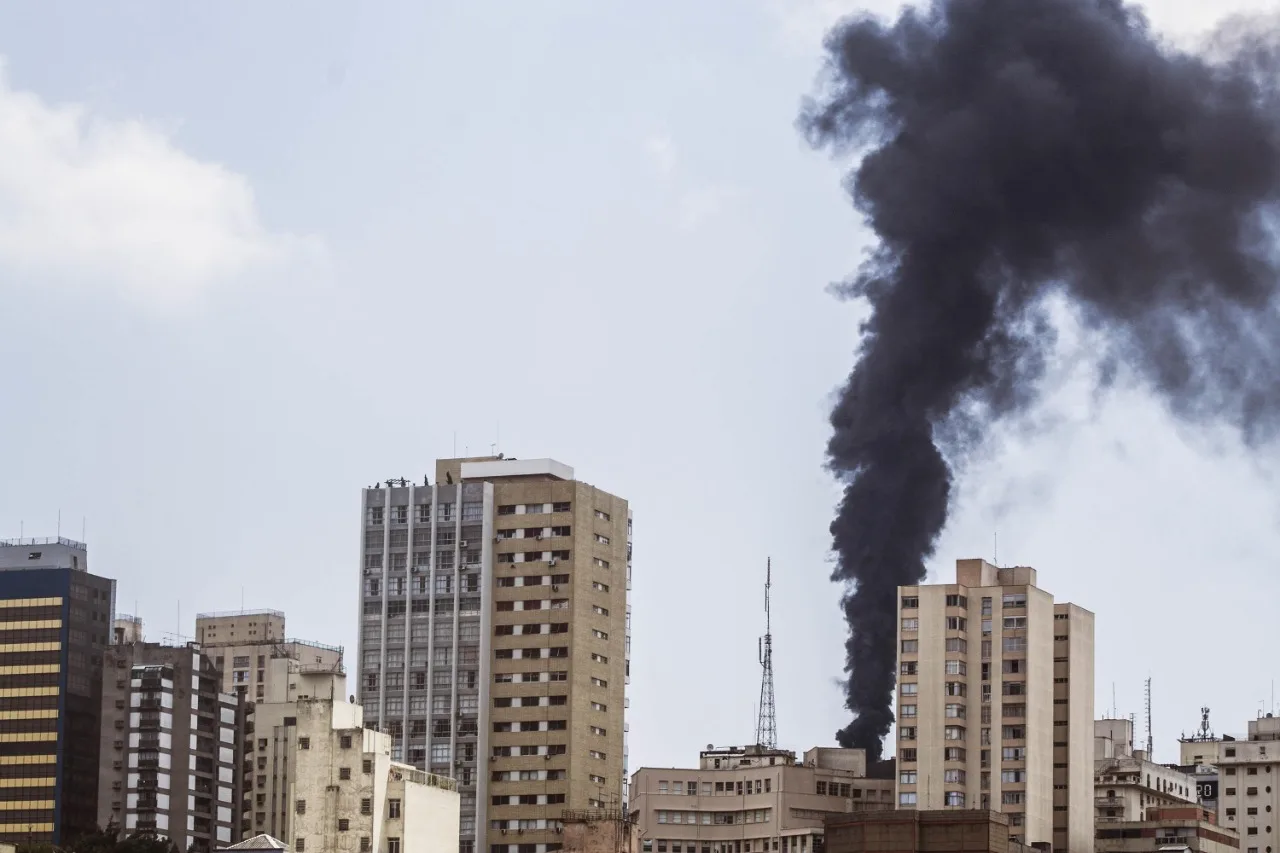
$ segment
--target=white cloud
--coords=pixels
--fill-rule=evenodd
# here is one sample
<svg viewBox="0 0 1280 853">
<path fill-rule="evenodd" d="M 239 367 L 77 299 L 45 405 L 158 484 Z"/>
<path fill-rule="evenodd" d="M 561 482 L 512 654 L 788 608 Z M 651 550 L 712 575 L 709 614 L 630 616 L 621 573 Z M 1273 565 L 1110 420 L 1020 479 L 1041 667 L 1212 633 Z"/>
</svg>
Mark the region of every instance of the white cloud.
<svg viewBox="0 0 1280 853">
<path fill-rule="evenodd" d="M 645 139 L 644 147 L 655 168 L 673 195 L 672 200 L 674 221 L 677 228 L 686 233 L 697 231 L 706 223 L 720 215 L 732 200 L 742 194 L 730 187 L 691 181 L 681 175 L 680 162 L 675 142 L 668 133 L 655 133 Z"/>
<path fill-rule="evenodd" d="M 732 201 L 739 197 L 740 193 L 728 187 L 707 186 L 688 190 L 682 193 L 677 203 L 677 225 L 682 231 L 689 232 L 697 230 L 710 220 L 720 215 Z"/>
<path fill-rule="evenodd" d="M 244 177 L 216 163 L 201 161 L 179 149 L 165 132 L 150 123 L 94 117 L 82 106 L 49 104 L 33 93 L 14 90 L 0 64 L 0 264 L 28 278 L 116 288 L 150 303 L 186 302 L 220 282 L 277 264 L 310 241 L 268 232 L 259 219 L 252 188 Z"/>
<path fill-rule="evenodd" d="M 677 157 L 674 142 L 668 134 L 652 134 L 645 142 L 646 150 L 662 177 L 669 177 L 674 173 L 677 163 Z"/>
</svg>

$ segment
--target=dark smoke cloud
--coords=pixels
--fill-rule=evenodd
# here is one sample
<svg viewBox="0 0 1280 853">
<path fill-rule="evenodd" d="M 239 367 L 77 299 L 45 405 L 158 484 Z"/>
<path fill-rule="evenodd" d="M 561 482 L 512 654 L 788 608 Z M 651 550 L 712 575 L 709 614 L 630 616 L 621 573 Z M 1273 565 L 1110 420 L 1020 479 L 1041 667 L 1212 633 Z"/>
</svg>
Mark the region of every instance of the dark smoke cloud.
<svg viewBox="0 0 1280 853">
<path fill-rule="evenodd" d="M 841 744 L 866 748 L 875 759 L 893 719 L 896 586 L 920 582 L 947 517 L 955 463 L 965 449 L 947 437 L 977 434 L 1003 416 L 1022 414 L 1035 401 L 1056 339 L 1048 302 L 1058 297 L 1099 344 L 1099 383 L 1124 375 L 1145 383 L 1181 418 L 1229 421 L 1255 442 L 1270 437 L 1280 419 L 1280 327 L 1276 310 L 1277 266 L 1272 230 L 1280 186 L 1280 105 L 1274 84 L 1277 63 L 1262 32 L 1220 50 L 1212 61 L 1162 45 L 1138 11 L 1115 0 L 937 0 L 888 24 L 868 18 L 847 20 L 828 35 L 829 69 L 818 95 L 806 104 L 800 124 L 813 146 L 866 154 L 846 179 L 852 198 L 879 238 L 878 246 L 840 293 L 869 303 L 856 364 L 833 411 L 828 464 L 846 486 L 831 532 L 838 563 L 832 579 L 847 583 L 847 706 L 855 719 L 837 735 Z"/>
</svg>

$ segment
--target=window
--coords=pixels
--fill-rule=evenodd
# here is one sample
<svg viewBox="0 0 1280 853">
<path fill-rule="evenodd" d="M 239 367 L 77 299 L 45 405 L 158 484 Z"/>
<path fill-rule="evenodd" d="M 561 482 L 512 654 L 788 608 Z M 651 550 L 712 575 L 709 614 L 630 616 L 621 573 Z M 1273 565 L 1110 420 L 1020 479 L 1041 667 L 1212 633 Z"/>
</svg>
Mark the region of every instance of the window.
<svg viewBox="0 0 1280 853">
<path fill-rule="evenodd" d="M 963 617 L 948 616 L 950 617 L 946 617 L 946 626 L 947 630 L 954 630 L 965 631 L 967 628 L 967 620 Z"/>
<path fill-rule="evenodd" d="M 341 767 L 339 770 L 339 776 L 340 780 L 349 780 L 351 777 L 351 769 L 348 767 Z"/>
<path fill-rule="evenodd" d="M 966 717 L 966 706 L 962 704 L 947 704 L 945 707 L 945 717 L 955 719 L 962 719 Z"/>
<path fill-rule="evenodd" d="M 900 784 L 907 785 L 914 785 L 917 781 L 917 771 L 913 770 L 909 771 L 904 771 L 900 773 Z"/>
<path fill-rule="evenodd" d="M 900 674 L 905 675 L 916 675 L 918 666 L 917 662 L 911 661 L 902 662 L 900 666 Z"/>
<path fill-rule="evenodd" d="M 1006 761 L 1021 761 L 1025 759 L 1025 747 L 1004 747 L 1002 750 L 1002 759 Z"/>
<path fill-rule="evenodd" d="M 389 837 L 387 841 L 387 853 L 401 853 L 401 845 L 399 837 Z"/>
<path fill-rule="evenodd" d="M 944 783 L 963 784 L 966 782 L 966 771 L 957 769 L 949 769 L 944 771 Z"/>
<path fill-rule="evenodd" d="M 917 716 L 917 706 L 914 704 L 907 704 L 900 707 L 900 716 L 907 718 L 913 718 Z"/>
<path fill-rule="evenodd" d="M 944 668 L 945 675 L 967 675 L 967 667 L 965 661 L 955 660 L 946 660 Z"/>
<path fill-rule="evenodd" d="M 966 731 L 964 727 L 956 726 L 946 726 L 944 729 L 944 739 L 954 741 L 963 741 L 966 735 Z"/>
<path fill-rule="evenodd" d="M 918 631 L 919 623 L 919 619 L 914 617 L 912 618 L 903 618 L 901 621 L 901 631 L 913 632 Z"/>
<path fill-rule="evenodd" d="M 913 639 L 909 640 L 905 640 L 901 641 L 901 653 L 913 654 L 918 652 L 918 640 Z"/>
<path fill-rule="evenodd" d="M 903 696 L 912 696 L 917 695 L 918 684 L 910 682 L 900 684 L 900 691 Z"/>
<path fill-rule="evenodd" d="M 967 752 L 966 749 L 957 747 L 948 747 L 944 749 L 944 761 L 965 761 Z"/>
<path fill-rule="evenodd" d="M 306 801 L 302 799 L 298 799 L 295 804 L 295 813 L 299 815 L 305 815 L 306 811 Z"/>
<path fill-rule="evenodd" d="M 945 640 L 945 651 L 952 652 L 967 653 L 967 642 L 964 638 L 952 637 Z"/>
<path fill-rule="evenodd" d="M 363 815 L 370 815 L 372 812 L 372 802 L 371 798 L 363 798 L 361 801 L 360 813 Z"/>
<path fill-rule="evenodd" d="M 901 760 L 905 763 L 915 763 L 917 759 L 917 750 L 914 748 L 903 748 L 901 751 Z"/>
<path fill-rule="evenodd" d="M 945 797 L 945 805 L 963 807 L 965 804 L 965 795 L 961 792 L 946 792 Z"/>
<path fill-rule="evenodd" d="M 349 735 L 342 735 L 340 738 L 340 748 L 345 749 L 350 749 L 352 746 L 352 737 Z M 265 743 L 264 746 L 265 749 Z"/>
<path fill-rule="evenodd" d="M 305 843 L 305 837 L 298 837 L 295 842 L 295 850 L 298 853 L 302 853 L 306 850 Z"/>
<path fill-rule="evenodd" d="M 1026 594 L 1020 593 L 1010 593 L 1002 596 L 1002 608 L 1017 608 L 1026 607 Z"/>
<path fill-rule="evenodd" d="M 1002 783 L 1021 783 L 1025 781 L 1025 770 L 1006 770 L 1001 772 L 1001 779 Z"/>
<path fill-rule="evenodd" d="M 599 591 L 607 593 L 610 591 L 610 587 L 608 585 L 598 582 L 593 582 L 592 586 L 594 590 Z"/>
<path fill-rule="evenodd" d="M 913 726 L 909 727 L 900 727 L 898 730 L 898 740 L 916 740 L 917 735 L 917 731 L 916 727 Z"/>
<path fill-rule="evenodd" d="M 899 807 L 911 807 L 917 805 L 917 794 L 914 792 L 903 792 L 899 794 Z"/>
<path fill-rule="evenodd" d="M 1011 630 L 1024 629 L 1026 626 L 1026 616 L 1003 617 L 1003 626 L 1004 630 Z"/>
<path fill-rule="evenodd" d="M 967 599 L 965 596 L 956 594 L 946 595 L 945 602 L 945 606 L 950 607 L 956 607 L 967 608 Z"/>
<path fill-rule="evenodd" d="M 401 800 L 397 799 L 388 799 L 388 817 L 391 819 L 398 819 L 401 815 Z"/>
<path fill-rule="evenodd" d="M 607 640 L 608 636 L 607 632 L 601 631 L 598 629 L 592 629 L 592 633 L 594 637 L 598 639 Z"/>
<path fill-rule="evenodd" d="M 349 830 L 349 819 L 343 818 L 338 819 L 338 830 L 341 832 L 345 832 Z"/>
<path fill-rule="evenodd" d="M 1005 725 L 1002 730 L 1002 738 L 1008 740 L 1026 739 L 1026 727 L 1023 725 Z"/>
<path fill-rule="evenodd" d="M 367 775 L 372 773 L 373 768 L 373 764 L 372 760 L 367 759 L 363 761 L 362 772 Z"/>
<path fill-rule="evenodd" d="M 367 836 L 362 836 L 360 839 L 360 853 L 370 853 L 371 849 L 371 839 Z"/>
<path fill-rule="evenodd" d="M 917 609 L 919 605 L 919 601 L 917 596 L 904 596 L 901 600 L 901 609 Z"/>
</svg>

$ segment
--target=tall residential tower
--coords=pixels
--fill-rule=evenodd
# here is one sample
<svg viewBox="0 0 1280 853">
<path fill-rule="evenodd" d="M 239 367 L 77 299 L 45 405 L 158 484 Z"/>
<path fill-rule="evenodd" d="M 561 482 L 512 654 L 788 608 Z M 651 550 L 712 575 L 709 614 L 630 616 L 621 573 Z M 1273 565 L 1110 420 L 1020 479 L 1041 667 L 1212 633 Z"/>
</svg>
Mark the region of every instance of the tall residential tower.
<svg viewBox="0 0 1280 853">
<path fill-rule="evenodd" d="M 898 802 L 900 809 L 993 809 L 1009 815 L 1010 838 L 1026 844 L 1048 843 L 1056 853 L 1089 853 L 1094 843 L 1093 762 L 1094 614 L 1073 604 L 1055 603 L 1051 594 L 1036 586 L 1036 570 L 1027 567 L 999 568 L 979 559 L 957 561 L 957 583 L 899 587 L 898 746 Z"/>
<path fill-rule="evenodd" d="M 562 849 L 561 810 L 624 807 L 626 766 L 624 731 L 625 686 L 628 679 L 631 525 L 627 501 L 575 479 L 572 468 L 550 459 L 522 460 L 488 457 L 438 460 L 434 485 L 395 480 L 364 490 L 361 521 L 359 691 L 366 722 L 393 735 L 392 758 L 458 780 L 462 801 L 460 853 L 541 853 Z"/>
</svg>

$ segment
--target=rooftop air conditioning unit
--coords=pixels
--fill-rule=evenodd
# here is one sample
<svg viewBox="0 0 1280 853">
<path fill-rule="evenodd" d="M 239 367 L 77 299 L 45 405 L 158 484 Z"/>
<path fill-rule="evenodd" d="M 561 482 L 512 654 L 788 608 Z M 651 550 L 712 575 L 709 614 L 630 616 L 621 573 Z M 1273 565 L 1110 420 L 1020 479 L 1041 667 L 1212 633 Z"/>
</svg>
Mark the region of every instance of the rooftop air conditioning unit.
<svg viewBox="0 0 1280 853">
<path fill-rule="evenodd" d="M 556 566 L 558 561 L 554 558 L 553 558 L 549 560 L 549 565 L 553 567 Z"/>
<path fill-rule="evenodd" d="M 561 587 L 557 584 L 553 584 L 552 586 L 552 590 L 555 591 L 559 591 Z"/>
<path fill-rule="evenodd" d="M 459 543 L 459 547 L 461 548 L 465 548 L 469 545 L 467 540 L 461 540 Z"/>
</svg>

